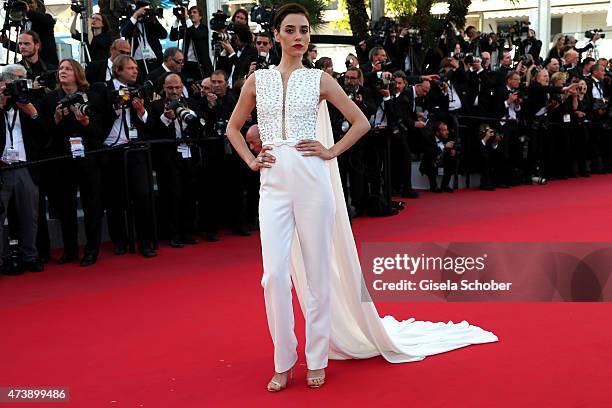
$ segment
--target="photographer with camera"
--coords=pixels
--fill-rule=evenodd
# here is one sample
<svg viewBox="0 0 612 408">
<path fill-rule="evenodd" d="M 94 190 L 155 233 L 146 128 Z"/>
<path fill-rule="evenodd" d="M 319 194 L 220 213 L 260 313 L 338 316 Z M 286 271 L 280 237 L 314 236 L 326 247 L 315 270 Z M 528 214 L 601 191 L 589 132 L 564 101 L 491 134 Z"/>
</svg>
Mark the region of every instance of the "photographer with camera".
<svg viewBox="0 0 612 408">
<path fill-rule="evenodd" d="M 105 16 L 99 13 L 93 13 L 87 22 L 88 26 L 87 34 L 83 35 L 76 27 L 77 20 L 79 15 L 83 10 L 79 8 L 75 8 L 80 11 L 76 12 L 73 4 L 73 11 L 75 11 L 74 17 L 70 27 L 70 31 L 72 38 L 78 41 L 84 40 L 86 49 L 84 61 L 88 63 L 94 61 L 106 60 L 109 56 L 109 49 L 113 40 L 109 31 L 109 23 Z M 81 7 L 81 3 L 77 3 L 77 6 Z M 86 6 L 83 2 L 82 6 Z"/>
<path fill-rule="evenodd" d="M 366 138 L 362 138 L 348 149 L 346 153 L 338 157 L 338 163 L 341 180 L 347 203 L 350 195 L 350 204 L 354 209 L 354 217 L 364 214 L 366 210 L 366 180 L 363 168 L 367 146 Z M 376 111 L 375 103 L 370 89 L 365 88 L 363 84 L 363 75 L 360 69 L 355 67 L 349 67 L 343 77 L 342 87 L 348 96 L 367 117 L 374 115 Z M 340 140 L 350 128 L 350 124 L 342 114 L 334 106 L 330 104 L 329 111 L 334 141 Z"/>
<path fill-rule="evenodd" d="M 580 80 L 577 85 L 577 92 L 571 96 L 571 123 L 569 131 L 572 136 L 570 139 L 570 148 L 572 163 L 575 163 L 578 175 L 582 177 L 590 177 L 590 171 L 587 165 L 587 160 L 590 159 L 590 150 L 589 119 L 587 115 L 588 111 L 588 101 L 591 99 L 587 97 L 588 86 L 586 80 Z"/>
<path fill-rule="evenodd" d="M 542 46 L 542 42 L 536 38 L 534 29 L 529 28 L 527 31 L 527 37 L 521 41 L 516 52 L 517 56 L 531 55 L 534 61 L 540 61 L 540 54 Z"/>
<path fill-rule="evenodd" d="M 224 70 L 228 76 L 228 87 L 233 89 L 233 85 L 240 79 L 246 77 L 250 69 L 251 63 L 256 62 L 258 54 L 256 49 L 252 42 L 252 34 L 247 25 L 238 23 L 234 25 L 235 35 L 231 37 L 231 41 L 222 41 L 221 44 L 223 51 L 217 61 L 216 70 Z"/>
<path fill-rule="evenodd" d="M 26 76 L 25 69 L 19 65 L 7 65 L 0 75 L 0 108 L 3 112 L 0 116 L 0 126 L 2 134 L 0 138 L 0 149 L 2 153 L 0 165 L 3 169 L 0 173 L 0 198 L 3 209 L 0 213 L 0 254 L 3 258 L 8 254 L 4 236 L 6 211 L 12 198 L 15 202 L 18 230 L 20 259 L 22 268 L 5 272 L 20 273 L 24 270 L 39 272 L 44 271 L 44 266 L 38 255 L 36 243 L 39 208 L 39 167 L 33 166 L 9 169 L 10 165 L 38 160 L 43 148 L 48 143 L 44 123 L 35 105 L 23 96 L 23 82 Z"/>
<path fill-rule="evenodd" d="M 490 181 L 495 183 L 492 187 L 506 188 L 519 182 L 514 176 L 526 178 L 531 174 L 527 172 L 526 165 L 523 155 L 525 140 L 521 141 L 519 133 L 519 116 L 524 104 L 525 91 L 520 88 L 521 76 L 515 72 L 511 72 L 506 75 L 504 86 L 496 89 L 493 95 L 491 103 L 491 116 L 499 119 L 500 128 L 505 137 L 499 141 L 496 150 L 496 179 Z M 484 186 L 488 184 L 486 174 Z"/>
<path fill-rule="evenodd" d="M 202 23 L 204 16 L 204 10 L 199 6 L 192 6 L 185 12 L 188 1 L 179 1 L 180 6 L 175 8 L 175 15 L 177 18 L 170 32 L 170 41 L 177 41 L 183 38 L 182 50 L 186 58 L 183 70 L 184 77 L 195 80 L 200 81 L 204 78 L 210 76 L 213 70 L 212 63 L 210 59 L 209 50 L 208 27 Z M 180 14 L 176 13 L 177 8 L 183 10 Z"/>
<path fill-rule="evenodd" d="M 480 189 L 487 191 L 495 191 L 495 185 L 500 185 L 502 177 L 498 173 L 499 165 L 504 162 L 500 159 L 498 150 L 499 144 L 503 139 L 503 135 L 495 132 L 496 131 L 487 124 L 482 124 L 479 129 L 480 143 L 478 143 L 480 154 L 480 164 L 481 170 Z"/>
<path fill-rule="evenodd" d="M 185 62 L 183 53 L 176 47 L 171 47 L 164 50 L 163 57 L 163 62 L 161 66 L 150 72 L 146 78 L 149 81 L 154 85 L 156 92 L 160 93 L 163 88 L 163 82 L 169 72 L 179 75 L 181 78 L 181 83 L 183 83 L 182 70 Z M 182 93 L 184 97 L 188 97 L 188 91 L 184 84 Z"/>
<path fill-rule="evenodd" d="M 25 67 L 27 72 L 27 78 L 35 81 L 35 86 L 39 85 L 44 88 L 52 89 L 55 88 L 56 66 L 42 59 L 39 54 L 40 48 L 40 38 L 36 32 L 32 31 L 26 31 L 19 35 L 18 42 L 19 50 L 23 57 L 19 63 Z"/>
<path fill-rule="evenodd" d="M 109 49 L 110 56 L 107 60 L 93 61 L 87 64 L 86 69 L 86 73 L 87 81 L 91 84 L 109 81 L 113 78 L 112 68 L 114 59 L 119 55 L 130 55 L 131 53 L 130 45 L 128 41 L 123 39 L 115 39 Z"/>
<path fill-rule="evenodd" d="M 90 92 L 83 68 L 76 60 L 65 59 L 60 62 L 57 89 L 46 94 L 41 104 L 41 114 L 52 137 L 46 156 L 57 157 L 72 154 L 72 158 L 55 161 L 44 165 L 44 175 L 41 179 L 41 194 L 47 194 L 49 201 L 49 205 L 57 210 L 61 227 L 64 251 L 56 263 L 63 264 L 77 260 L 79 253 L 77 211 L 76 196 L 79 189 L 84 216 L 85 233 L 87 240 L 80 266 L 89 266 L 97 261 L 101 240 L 101 227 L 103 212 L 102 204 L 101 165 L 99 155 L 88 155 L 89 151 L 101 148 L 104 137 L 100 118 L 94 107 L 100 105 L 96 95 Z M 46 223 L 38 222 L 46 234 L 42 239 L 49 240 Z"/>
<path fill-rule="evenodd" d="M 590 128 L 590 143 L 594 151 L 592 170 L 593 173 L 603 173 L 612 171 L 612 141 L 610 140 L 609 121 L 609 99 L 611 94 L 609 85 L 605 83 L 604 79 L 605 75 L 605 70 L 600 64 L 596 64 L 591 67 L 591 75 L 585 80 L 587 84 L 587 90 L 586 94 L 588 110 L 588 115 L 591 123 Z"/>
<path fill-rule="evenodd" d="M 431 192 L 437 193 L 446 192 L 451 193 L 455 191 L 449 186 L 451 177 L 457 170 L 459 153 L 455 148 L 455 141 L 449 139 L 449 132 L 447 124 L 443 122 L 439 122 L 434 125 L 434 130 L 433 134 L 428 134 L 425 138 L 424 153 L 419 167 L 419 171 L 428 177 Z M 437 183 L 438 168 L 443 167 L 443 175 L 440 188 Z"/>
<path fill-rule="evenodd" d="M 25 3 L 27 6 L 26 20 L 22 21 L 23 27 L 22 32 L 34 31 L 38 36 L 40 48 L 40 58 L 51 65 L 57 66 L 58 60 L 54 30 L 55 20 L 51 15 L 45 12 L 43 3 L 43 9 L 39 9 L 39 4 L 37 0 L 25 0 L 24 2 L 16 1 L 12 3 Z M 0 42 L 8 49 L 13 50 L 17 49 L 16 44 L 4 36 L 0 36 Z M 42 44 L 40 38 L 44 41 Z M 10 12 L 10 8 L 6 12 Z"/>
<path fill-rule="evenodd" d="M 154 158 L 161 203 L 160 213 L 165 215 L 164 220 L 168 222 L 167 229 L 169 236 L 169 245 L 173 248 L 182 248 L 186 244 L 198 244 L 192 235 L 195 226 L 194 221 L 196 217 L 196 193 L 198 189 L 196 182 L 196 175 L 201 160 L 198 147 L 192 139 L 199 139 L 200 132 L 198 115 L 191 108 L 192 104 L 182 93 L 184 88 L 181 77 L 174 73 L 167 73 L 163 80 L 163 90 L 164 98 L 153 101 L 150 108 L 150 117 L 146 124 L 152 139 L 176 139 L 176 144 L 167 143 L 156 146 Z"/>
<path fill-rule="evenodd" d="M 531 174 L 537 177 L 550 178 L 551 172 L 550 161 L 546 160 L 548 152 L 554 148 L 550 145 L 556 141 L 551 137 L 550 128 L 549 111 L 553 110 L 563 94 L 575 93 L 576 83 L 561 88 L 557 88 L 550 85 L 550 78 L 547 69 L 541 69 L 533 76 L 530 69 L 527 73 L 527 79 L 530 81 L 527 90 L 528 97 L 525 108 L 526 119 L 530 121 L 529 132 L 529 161 Z"/>
<path fill-rule="evenodd" d="M 225 219 L 231 219 L 232 234 L 246 236 L 251 234 L 246 226 L 244 198 L 243 196 L 246 170 L 243 165 L 242 160 L 231 146 L 226 135 L 226 127 L 229 119 L 237 103 L 237 98 L 228 89 L 228 78 L 226 72 L 222 70 L 217 70 L 210 76 L 212 91 L 202 97 L 202 110 L 205 114 L 207 139 L 202 144 L 202 150 L 204 155 L 203 180 L 204 188 L 201 189 L 202 194 L 200 198 L 200 219 L 208 241 L 218 241 L 220 224 Z"/>
<path fill-rule="evenodd" d="M 578 52 L 578 57 L 579 61 L 582 60 L 582 54 L 597 47 L 596 42 L 601 38 L 605 38 L 605 35 L 601 29 L 594 30 L 589 30 L 585 32 L 585 38 L 589 39 L 588 43 L 582 48 L 577 48 L 576 45 L 577 41 L 575 37 L 571 35 L 565 36 L 565 45 L 571 49 Z"/>
<path fill-rule="evenodd" d="M 160 40 L 167 38 L 167 31 L 159 21 L 156 15 L 157 11 L 150 8 L 150 4 L 149 0 L 136 0 L 136 5 L 137 9 L 128 20 L 127 19 L 120 31 L 121 36 L 130 42 L 133 51 L 132 56 L 137 61 L 139 73 L 138 82 L 140 82 L 153 70 L 160 66 L 162 62 L 162 48 Z"/>
<path fill-rule="evenodd" d="M 258 69 L 274 68 L 280 61 L 280 57 L 276 53 L 273 47 L 272 36 L 267 32 L 261 32 L 256 34 L 255 46 L 257 50 L 258 56 L 256 61 L 251 63 L 247 77 L 249 76 Z"/>
<path fill-rule="evenodd" d="M 425 114 L 417 110 L 417 98 L 424 98 L 430 90 L 428 81 L 413 86 L 408 84 L 408 79 L 404 71 L 396 71 L 393 75 L 395 83 L 393 91 L 394 93 L 389 114 L 391 126 L 392 169 L 394 189 L 400 192 L 401 196 L 407 198 L 418 198 L 418 193 L 413 190 L 411 181 L 412 177 L 412 152 L 423 152 L 424 135 L 422 131 L 425 127 L 427 119 Z"/>
<path fill-rule="evenodd" d="M 124 255 L 127 251 L 128 236 L 125 216 L 129 200 L 133 202 L 135 218 L 136 234 L 140 253 L 146 258 L 156 256 L 156 252 L 151 246 L 153 231 L 151 223 L 153 215 L 150 204 L 151 194 L 149 179 L 150 175 L 145 152 L 130 153 L 128 162 L 124 163 L 124 154 L 133 144 L 146 139 L 146 126 L 148 114 L 144 104 L 142 89 L 134 87 L 138 76 L 138 66 L 136 61 L 128 55 L 118 55 L 113 62 L 113 80 L 93 85 L 100 96 L 104 110 L 102 121 L 105 147 L 115 147 L 103 156 L 103 170 L 102 174 L 103 192 L 110 236 L 113 242 L 115 255 Z M 126 197 L 126 182 L 129 186 L 130 197 Z M 124 169 L 127 164 L 127 180 L 124 174 Z"/>
<path fill-rule="evenodd" d="M 419 29 L 408 26 L 409 27 L 400 27 L 397 40 L 397 60 L 403 71 L 408 75 L 417 75 L 421 73 L 420 64 L 422 57 L 423 43 L 421 33 Z"/>
</svg>

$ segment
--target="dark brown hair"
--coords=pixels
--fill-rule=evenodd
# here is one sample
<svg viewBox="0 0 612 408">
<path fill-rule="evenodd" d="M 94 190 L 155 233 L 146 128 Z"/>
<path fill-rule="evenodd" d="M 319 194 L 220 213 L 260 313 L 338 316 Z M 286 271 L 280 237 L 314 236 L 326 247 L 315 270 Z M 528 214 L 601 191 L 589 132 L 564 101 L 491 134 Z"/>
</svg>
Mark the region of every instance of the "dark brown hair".
<svg viewBox="0 0 612 408">
<path fill-rule="evenodd" d="M 305 16 L 308 21 L 310 26 L 310 16 L 308 12 L 302 5 L 295 3 L 289 3 L 282 6 L 277 10 L 272 23 L 272 27 L 279 32 L 282 22 L 288 15 L 293 14 L 301 14 Z"/>
<path fill-rule="evenodd" d="M 59 68 L 63 62 L 68 62 L 73 70 L 78 90 L 81 91 L 85 91 L 89 88 L 89 84 L 86 78 L 85 72 L 83 68 L 80 63 L 73 59 L 64 59 L 60 61 L 58 66 L 57 79 L 57 89 L 61 89 L 61 85 L 59 81 Z"/>
</svg>

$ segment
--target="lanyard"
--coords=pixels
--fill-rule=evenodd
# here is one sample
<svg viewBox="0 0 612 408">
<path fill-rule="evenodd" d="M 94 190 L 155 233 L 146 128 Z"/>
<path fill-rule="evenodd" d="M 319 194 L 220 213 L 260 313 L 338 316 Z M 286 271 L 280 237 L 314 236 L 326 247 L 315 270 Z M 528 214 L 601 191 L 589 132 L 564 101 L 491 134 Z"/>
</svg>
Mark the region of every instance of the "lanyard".
<svg viewBox="0 0 612 408">
<path fill-rule="evenodd" d="M 13 133 L 18 113 L 18 111 L 13 108 L 13 116 L 11 124 L 9 124 L 8 116 L 8 112 L 6 110 L 4 113 L 5 117 L 6 125 L 8 129 L 11 143 L 11 149 L 14 148 Z"/>
</svg>

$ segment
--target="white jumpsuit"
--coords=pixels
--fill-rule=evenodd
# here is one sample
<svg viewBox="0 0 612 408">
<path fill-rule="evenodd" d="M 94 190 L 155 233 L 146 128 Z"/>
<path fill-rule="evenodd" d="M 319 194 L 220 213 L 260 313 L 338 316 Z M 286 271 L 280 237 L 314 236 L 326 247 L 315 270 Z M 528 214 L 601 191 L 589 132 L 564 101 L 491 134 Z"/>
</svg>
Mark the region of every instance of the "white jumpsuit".
<svg viewBox="0 0 612 408">
<path fill-rule="evenodd" d="M 256 94 L 259 129 L 263 145 L 274 145 L 270 153 L 277 158 L 270 168 L 262 168 L 260 176 L 261 181 L 259 210 L 263 266 L 264 270 L 262 280 L 269 328 L 274 345 L 275 372 L 285 372 L 297 362 L 297 340 L 294 333 L 294 320 L 291 289 L 291 247 L 295 229 L 298 235 L 306 272 L 308 287 L 305 318 L 306 322 L 306 340 L 305 351 L 308 368 L 312 370 L 326 368 L 328 360 L 331 316 L 330 302 L 330 275 L 335 206 L 329 171 L 324 160 L 318 157 L 305 157 L 294 146 L 300 139 L 316 140 L 315 130 L 320 94 L 320 80 L 322 71 L 313 69 L 297 69 L 290 74 L 285 91 L 280 71 L 274 69 L 256 70 Z"/>
</svg>

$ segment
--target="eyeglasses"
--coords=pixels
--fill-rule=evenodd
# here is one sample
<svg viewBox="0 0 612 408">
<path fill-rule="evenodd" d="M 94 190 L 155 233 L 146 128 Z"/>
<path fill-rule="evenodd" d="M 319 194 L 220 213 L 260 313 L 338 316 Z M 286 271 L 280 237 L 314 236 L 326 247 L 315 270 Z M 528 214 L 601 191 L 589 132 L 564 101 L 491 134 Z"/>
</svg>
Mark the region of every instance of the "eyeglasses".
<svg viewBox="0 0 612 408">
<path fill-rule="evenodd" d="M 172 58 L 172 60 L 176 63 L 180 65 L 183 65 L 184 64 L 184 60 L 179 60 Z"/>
<path fill-rule="evenodd" d="M 267 46 L 268 44 L 269 46 L 269 42 L 260 41 L 256 41 L 256 45 L 262 46 L 263 45 Z"/>
</svg>

